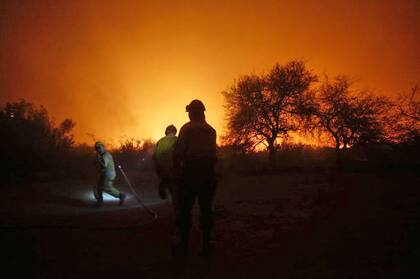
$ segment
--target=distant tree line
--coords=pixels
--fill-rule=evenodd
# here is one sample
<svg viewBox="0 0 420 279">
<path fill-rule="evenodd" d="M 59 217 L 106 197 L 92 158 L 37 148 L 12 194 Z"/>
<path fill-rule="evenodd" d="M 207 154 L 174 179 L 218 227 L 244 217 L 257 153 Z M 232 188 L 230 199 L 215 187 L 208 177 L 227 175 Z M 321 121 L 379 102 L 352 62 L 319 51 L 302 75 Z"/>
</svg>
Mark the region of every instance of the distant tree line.
<svg viewBox="0 0 420 279">
<path fill-rule="evenodd" d="M 94 161 L 95 153 L 92 145 L 75 143 L 72 131 L 76 124 L 70 119 L 66 119 L 57 125 L 44 107 L 37 107 L 31 103 L 24 100 L 9 102 L 0 108 L 0 150 L 3 163 L 1 168 L 3 183 L 12 182 L 18 182 L 31 180 L 38 181 L 43 181 L 55 179 L 66 179 L 95 177 Z M 122 163 L 127 166 L 143 167 L 150 154 L 154 144 L 151 140 L 139 140 L 126 138 L 121 140 L 120 145 L 115 148 L 110 148 L 118 163 Z"/>
<path fill-rule="evenodd" d="M 66 119 L 58 125 L 51 120 L 45 108 L 41 107 L 36 109 L 31 103 L 21 100 L 13 103 L 8 103 L 0 109 L 0 148 L 3 164 L 2 169 L 5 173 L 4 177 L 6 181 L 17 177 L 21 177 L 30 172 L 41 172 L 45 170 L 49 170 L 53 172 L 58 172 L 62 168 L 63 162 L 61 159 L 67 156 L 74 142 L 73 137 L 70 133 L 75 124 L 72 120 Z"/>
<path fill-rule="evenodd" d="M 355 89 L 349 77 L 342 75 L 331 78 L 327 76 L 321 78 L 308 69 L 303 61 L 293 60 L 283 65 L 277 64 L 267 72 L 259 75 L 254 74 L 241 76 L 224 92 L 226 116 L 226 131 L 223 135 L 219 152 L 221 165 L 225 166 L 235 164 L 256 168 L 262 164 L 262 147 L 268 155 L 268 166 L 272 168 L 289 164 L 304 166 L 320 164 L 315 158 L 329 159 L 332 153 L 335 157 L 335 163 L 339 166 L 349 153 L 355 153 L 359 156 L 372 161 L 388 160 L 397 164 L 410 160 L 418 164 L 420 159 L 420 105 L 418 93 L 420 87 L 414 86 L 411 91 L 392 99 L 375 95 L 371 92 Z M 2 171 L 3 182 L 45 178 L 81 178 L 94 177 L 94 150 L 92 145 L 75 143 L 72 133 L 75 123 L 70 118 L 56 124 L 45 108 L 36 106 L 24 100 L 0 105 L 0 150 L 3 162 Z M 143 140 L 132 138 L 122 138 L 117 146 L 111 150 L 117 163 L 121 163 L 127 168 L 137 168 L 151 167 L 150 159 L 155 143 L 151 140 Z M 294 135 L 324 139 L 328 147 L 316 148 L 290 143 Z M 228 154 L 240 154 L 227 160 Z"/>
<path fill-rule="evenodd" d="M 308 69 L 303 61 L 293 60 L 283 65 L 277 64 L 267 72 L 259 75 L 254 74 L 241 76 L 228 90 L 224 91 L 227 126 L 227 131 L 223 138 L 223 144 L 245 153 L 254 151 L 262 146 L 268 151 L 270 165 L 274 166 L 279 143 L 291 136 L 291 132 L 327 138 L 327 142 L 335 148 L 337 165 L 341 162 L 346 150 L 363 147 L 370 148 L 380 145 L 407 145 L 419 142 L 420 128 L 420 105 L 417 86 L 413 87 L 412 92 L 394 99 L 377 96 L 368 91 L 356 90 L 347 76 L 341 75 L 331 79 L 326 75 L 321 81 L 318 76 Z"/>
</svg>

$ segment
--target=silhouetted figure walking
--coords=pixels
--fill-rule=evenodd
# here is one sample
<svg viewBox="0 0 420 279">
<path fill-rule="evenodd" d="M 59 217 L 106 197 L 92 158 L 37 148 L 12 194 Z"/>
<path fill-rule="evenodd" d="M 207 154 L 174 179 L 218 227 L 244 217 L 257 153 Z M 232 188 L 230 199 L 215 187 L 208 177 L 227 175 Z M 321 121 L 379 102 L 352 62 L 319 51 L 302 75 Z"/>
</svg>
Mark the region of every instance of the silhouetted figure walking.
<svg viewBox="0 0 420 279">
<path fill-rule="evenodd" d="M 190 104 L 186 106 L 190 121 L 182 126 L 175 146 L 174 157 L 174 165 L 175 171 L 180 180 L 179 189 L 179 195 L 180 217 L 177 224 L 181 234 L 180 242 L 175 244 L 173 251 L 174 255 L 188 255 L 189 236 L 191 228 L 191 213 L 196 197 L 198 198 L 200 213 L 200 224 L 202 232 L 202 244 L 201 255 L 208 255 L 211 250 L 210 244 L 213 225 L 213 217 L 212 206 L 216 183 L 214 168 L 216 160 L 216 131 L 206 122 L 204 113 L 205 109 L 204 104 L 198 100 L 193 100 Z"/>
<path fill-rule="evenodd" d="M 158 191 L 159 189 L 159 195 L 161 199 L 166 199 L 167 191 L 168 189 L 172 196 L 175 196 L 173 192 L 175 189 L 174 176 L 174 160 L 173 153 L 175 145 L 177 139 L 176 135 L 177 131 L 176 127 L 170 124 L 165 131 L 165 136 L 156 143 L 152 158 L 154 163 L 155 171 L 158 176 L 160 181 Z"/>
<path fill-rule="evenodd" d="M 165 131 L 165 136 L 156 143 L 155 148 L 153 154 L 153 160 L 156 173 L 159 178 L 159 185 L 158 187 L 160 199 L 167 199 L 167 190 L 170 193 L 174 210 L 175 219 L 177 225 L 179 217 L 178 186 L 178 182 L 175 176 L 174 167 L 174 159 L 173 155 L 175 144 L 177 140 L 176 134 L 178 129 L 173 125 L 169 125 Z M 173 239 L 175 243 L 180 241 L 179 227 L 176 227 L 174 232 Z"/>
</svg>

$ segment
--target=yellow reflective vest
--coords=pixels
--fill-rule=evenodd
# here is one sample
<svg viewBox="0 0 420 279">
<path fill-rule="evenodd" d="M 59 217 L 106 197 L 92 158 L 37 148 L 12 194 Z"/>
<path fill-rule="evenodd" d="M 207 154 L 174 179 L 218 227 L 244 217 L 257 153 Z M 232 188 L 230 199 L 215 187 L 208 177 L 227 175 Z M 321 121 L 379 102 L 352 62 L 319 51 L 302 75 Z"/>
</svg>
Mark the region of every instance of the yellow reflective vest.
<svg viewBox="0 0 420 279">
<path fill-rule="evenodd" d="M 176 136 L 170 134 L 160 139 L 156 144 L 153 156 L 155 163 L 160 169 L 163 173 L 163 175 L 172 175 L 173 173 L 173 152 L 175 144 L 177 140 Z"/>
</svg>

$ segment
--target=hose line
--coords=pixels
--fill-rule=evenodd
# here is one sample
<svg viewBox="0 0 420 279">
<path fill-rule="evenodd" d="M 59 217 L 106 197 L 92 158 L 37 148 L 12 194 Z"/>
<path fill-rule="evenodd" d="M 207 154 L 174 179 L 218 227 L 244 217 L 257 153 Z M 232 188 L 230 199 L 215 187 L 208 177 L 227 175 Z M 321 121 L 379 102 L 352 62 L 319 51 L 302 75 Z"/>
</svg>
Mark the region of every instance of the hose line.
<svg viewBox="0 0 420 279">
<path fill-rule="evenodd" d="M 135 229 L 140 228 L 153 223 L 159 218 L 157 212 L 151 209 L 147 206 L 144 203 L 135 190 L 126 174 L 121 165 L 118 165 L 118 168 L 122 174 L 126 182 L 137 201 L 153 218 L 149 221 L 145 223 L 135 224 L 130 225 L 110 226 L 91 226 L 56 224 L 41 224 L 19 225 L 13 225 L 7 226 L 0 225 L 0 230 L 14 230 L 18 229 L 20 230 L 43 229 L 64 229 L 87 230 L 116 230 Z"/>
</svg>

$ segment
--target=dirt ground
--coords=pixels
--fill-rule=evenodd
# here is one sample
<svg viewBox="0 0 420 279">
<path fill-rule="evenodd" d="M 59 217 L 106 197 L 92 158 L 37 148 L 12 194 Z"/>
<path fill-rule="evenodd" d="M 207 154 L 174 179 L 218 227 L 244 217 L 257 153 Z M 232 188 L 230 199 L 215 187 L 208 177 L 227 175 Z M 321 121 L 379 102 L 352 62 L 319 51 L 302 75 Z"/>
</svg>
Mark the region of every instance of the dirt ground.
<svg viewBox="0 0 420 279">
<path fill-rule="evenodd" d="M 199 248 L 198 209 L 194 208 L 194 222 L 190 257 L 175 258 L 170 255 L 171 233 L 174 225 L 170 202 L 159 200 L 156 191 L 156 178 L 150 174 L 129 174 L 137 190 L 147 205 L 158 212 L 159 218 L 151 224 L 152 217 L 131 196 L 123 207 L 119 207 L 116 200 L 108 200 L 103 208 L 92 208 L 91 182 L 74 181 L 27 185 L 7 185 L 0 187 L 3 199 L 0 206 L 2 273 L 11 278 L 214 278 L 420 278 L 418 245 L 420 216 L 420 177 L 416 174 L 399 172 L 395 173 L 288 173 L 260 176 L 233 175 L 221 177 L 215 201 L 215 217 L 214 254 L 208 258 L 196 256 Z M 129 190 L 120 180 L 117 185 L 125 191 Z"/>
</svg>

